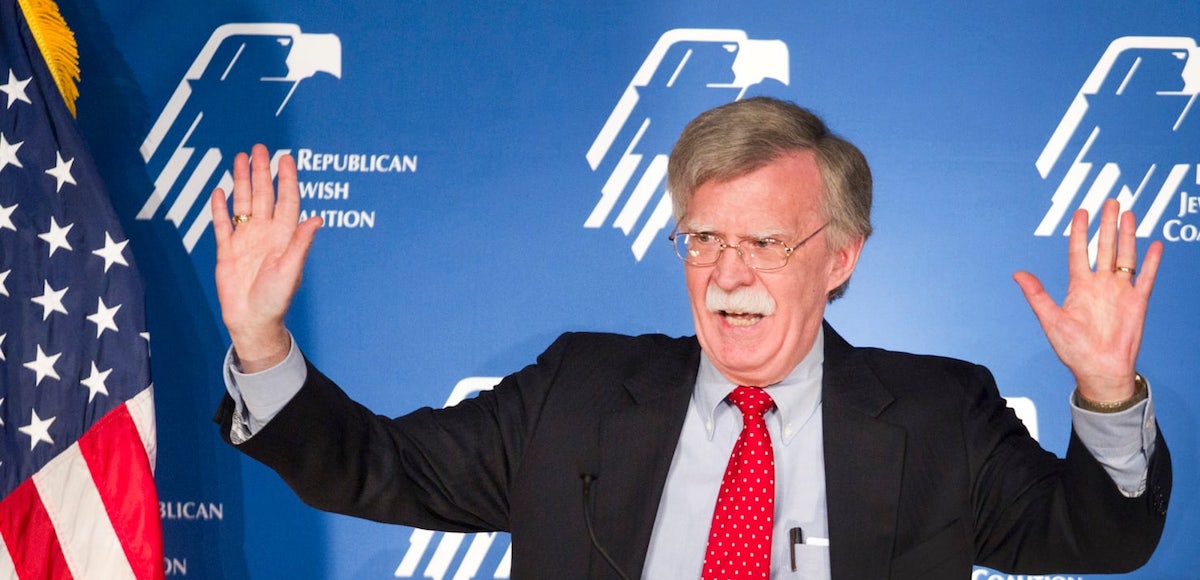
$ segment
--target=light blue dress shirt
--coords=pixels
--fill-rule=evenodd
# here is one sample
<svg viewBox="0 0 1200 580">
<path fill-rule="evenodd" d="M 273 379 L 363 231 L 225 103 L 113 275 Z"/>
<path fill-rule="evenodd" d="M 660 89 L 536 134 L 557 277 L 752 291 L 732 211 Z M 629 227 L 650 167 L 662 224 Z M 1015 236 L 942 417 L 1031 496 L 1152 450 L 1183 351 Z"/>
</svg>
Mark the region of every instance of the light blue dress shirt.
<svg viewBox="0 0 1200 580">
<path fill-rule="evenodd" d="M 777 405 L 764 416 L 774 449 L 776 485 L 776 507 L 771 564 L 771 578 L 829 578 L 828 533 L 823 455 L 822 416 L 820 412 L 824 337 L 821 331 L 811 351 L 784 380 L 765 389 Z M 716 498 L 731 453 L 742 428 L 742 415 L 725 397 L 737 386 L 721 375 L 703 352 L 696 384 L 661 499 L 642 576 L 648 580 L 700 578 Z M 797 572 L 792 573 L 788 530 L 799 526 L 807 543 L 796 547 Z"/>
</svg>

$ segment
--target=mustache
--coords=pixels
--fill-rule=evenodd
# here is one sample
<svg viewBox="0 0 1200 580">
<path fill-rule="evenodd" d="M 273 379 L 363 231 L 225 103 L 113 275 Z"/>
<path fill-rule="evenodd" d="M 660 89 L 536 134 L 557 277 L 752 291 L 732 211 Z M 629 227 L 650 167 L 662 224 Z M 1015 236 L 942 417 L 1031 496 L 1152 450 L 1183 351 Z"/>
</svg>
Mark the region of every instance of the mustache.
<svg viewBox="0 0 1200 580">
<path fill-rule="evenodd" d="M 711 312 L 725 312 L 768 316 L 774 313 L 776 306 L 774 299 L 764 290 L 749 288 L 740 288 L 728 293 L 714 284 L 709 284 L 706 293 L 706 308 Z"/>
</svg>

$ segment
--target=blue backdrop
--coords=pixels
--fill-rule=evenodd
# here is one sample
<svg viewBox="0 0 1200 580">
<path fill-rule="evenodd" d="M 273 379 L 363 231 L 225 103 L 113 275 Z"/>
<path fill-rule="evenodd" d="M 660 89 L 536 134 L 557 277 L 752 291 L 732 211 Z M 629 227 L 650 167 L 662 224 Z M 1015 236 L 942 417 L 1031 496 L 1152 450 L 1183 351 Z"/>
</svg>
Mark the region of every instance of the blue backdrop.
<svg viewBox="0 0 1200 580">
<path fill-rule="evenodd" d="M 228 171 L 233 155 L 259 141 L 299 156 L 305 210 L 326 217 L 288 323 L 308 355 L 366 405 L 388 415 L 446 403 L 464 378 L 501 376 L 521 367 L 566 329 L 692 334 L 681 269 L 664 238 L 672 225 L 662 212 L 659 167 L 683 124 L 701 109 L 758 93 L 791 99 L 813 109 L 866 152 L 876 176 L 875 229 L 846 298 L 832 306 L 828 319 L 853 343 L 965 358 L 990 366 L 1006 395 L 1033 402 L 1041 442 L 1061 454 L 1068 438 L 1071 379 L 1050 350 L 1010 274 L 1028 268 L 1060 299 L 1065 290 L 1065 227 L 1071 211 L 1117 197 L 1146 218 L 1141 236 L 1167 243 L 1138 365 L 1152 383 L 1158 414 L 1175 459 L 1175 487 L 1166 533 L 1153 560 L 1130 578 L 1194 578 L 1200 575 L 1196 393 L 1200 239 L 1200 3 L 1106 4 L 1087 2 L 924 3 L 918 10 L 888 2 L 654 2 L 567 3 L 224 0 L 144 3 L 133 0 L 61 0 L 64 15 L 76 31 L 83 59 L 79 121 L 103 171 L 146 278 L 159 423 L 159 481 L 169 575 L 205 578 L 503 578 L 508 538 L 431 534 L 316 512 L 302 505 L 272 473 L 221 444 L 210 418 L 223 391 L 219 365 L 226 346 L 212 284 L 214 249 L 204 198 Z"/>
</svg>

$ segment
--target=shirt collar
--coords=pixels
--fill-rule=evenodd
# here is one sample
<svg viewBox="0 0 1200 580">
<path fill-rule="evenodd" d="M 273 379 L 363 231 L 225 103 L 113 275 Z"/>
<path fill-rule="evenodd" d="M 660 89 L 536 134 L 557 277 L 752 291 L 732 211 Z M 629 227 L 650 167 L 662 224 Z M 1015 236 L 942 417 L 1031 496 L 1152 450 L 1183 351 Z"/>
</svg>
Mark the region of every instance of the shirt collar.
<svg viewBox="0 0 1200 580">
<path fill-rule="evenodd" d="M 824 329 L 820 328 L 810 351 L 782 381 L 765 387 L 777 406 L 765 415 L 766 420 L 777 422 L 782 443 L 786 445 L 812 417 L 821 400 L 821 383 L 824 354 Z M 726 401 L 726 397 L 737 385 L 733 384 L 718 371 L 705 352 L 702 351 L 692 404 L 700 415 L 708 437 L 711 441 L 715 433 L 716 422 L 732 411 L 732 404 Z"/>
</svg>

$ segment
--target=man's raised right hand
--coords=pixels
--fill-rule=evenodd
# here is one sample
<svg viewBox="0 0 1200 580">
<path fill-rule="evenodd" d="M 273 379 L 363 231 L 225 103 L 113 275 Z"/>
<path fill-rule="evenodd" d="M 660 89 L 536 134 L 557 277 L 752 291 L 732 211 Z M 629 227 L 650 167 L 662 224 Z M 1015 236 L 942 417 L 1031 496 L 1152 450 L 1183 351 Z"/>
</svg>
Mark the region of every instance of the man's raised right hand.
<svg viewBox="0 0 1200 580">
<path fill-rule="evenodd" d="M 283 319 L 301 280 L 305 261 L 316 232 L 322 225 L 322 218 L 314 216 L 299 224 L 300 202 L 295 161 L 290 155 L 282 155 L 278 162 L 278 199 L 272 183 L 269 152 L 263 144 L 253 146 L 250 156 L 240 152 L 235 158 L 231 216 L 224 191 L 219 187 L 212 192 L 211 205 L 217 252 L 215 279 L 223 320 L 228 330 L 242 371 L 249 373 L 265 370 L 281 362 L 292 346 Z"/>
</svg>

